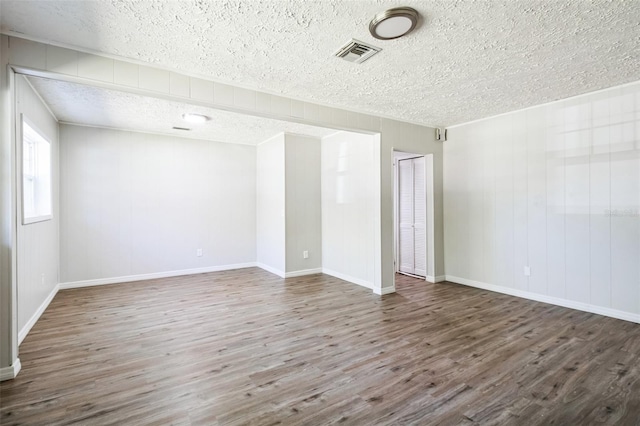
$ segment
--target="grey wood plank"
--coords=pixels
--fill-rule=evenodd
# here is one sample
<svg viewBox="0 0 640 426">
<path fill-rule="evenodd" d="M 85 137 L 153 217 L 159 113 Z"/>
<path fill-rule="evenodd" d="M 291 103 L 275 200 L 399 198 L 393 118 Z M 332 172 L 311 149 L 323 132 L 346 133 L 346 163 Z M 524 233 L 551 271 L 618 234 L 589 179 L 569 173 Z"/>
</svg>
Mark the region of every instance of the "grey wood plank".
<svg viewBox="0 0 640 426">
<path fill-rule="evenodd" d="M 417 424 L 459 425 L 586 424 L 637 425 L 640 413 L 640 325 L 449 283 L 431 284 L 409 277 L 397 275 L 397 293 L 379 298 L 368 290 L 322 274 L 284 279 L 256 268 L 60 291 L 19 349 L 23 370 L 15 380 L 0 383 L 0 424 L 62 424 L 291 425 L 345 424 L 380 425 Z"/>
</svg>

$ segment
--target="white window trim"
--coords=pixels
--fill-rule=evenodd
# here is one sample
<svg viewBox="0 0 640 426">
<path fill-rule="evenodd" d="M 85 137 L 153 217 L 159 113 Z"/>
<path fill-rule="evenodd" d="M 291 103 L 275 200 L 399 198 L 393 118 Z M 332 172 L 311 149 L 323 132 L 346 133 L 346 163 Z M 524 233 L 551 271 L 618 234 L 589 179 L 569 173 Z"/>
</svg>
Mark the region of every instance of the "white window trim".
<svg viewBox="0 0 640 426">
<path fill-rule="evenodd" d="M 31 120 L 23 114 L 21 114 L 19 148 L 20 157 L 19 161 L 20 167 L 20 175 L 19 179 L 21 192 L 20 195 L 20 202 L 22 217 L 22 224 L 26 225 L 51 220 L 53 217 L 53 205 L 52 192 L 53 180 L 52 155 L 52 144 L 50 139 L 46 137 L 45 133 L 41 131 L 37 125 Z M 43 138 L 49 144 L 50 150 L 50 155 L 49 159 L 50 165 L 49 193 L 51 198 L 51 213 L 49 214 L 37 216 L 25 217 L 25 204 L 24 177 L 24 162 L 23 158 L 24 152 L 24 124 L 25 122 Z"/>
</svg>

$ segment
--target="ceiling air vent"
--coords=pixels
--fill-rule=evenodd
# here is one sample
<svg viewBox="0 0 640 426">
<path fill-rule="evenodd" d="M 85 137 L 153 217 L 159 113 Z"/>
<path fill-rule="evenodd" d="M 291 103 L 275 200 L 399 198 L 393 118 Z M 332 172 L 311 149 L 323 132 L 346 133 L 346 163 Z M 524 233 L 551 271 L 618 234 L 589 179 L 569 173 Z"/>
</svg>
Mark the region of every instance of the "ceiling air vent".
<svg viewBox="0 0 640 426">
<path fill-rule="evenodd" d="M 381 49 L 376 47 L 354 39 L 352 39 L 335 53 L 334 56 L 338 57 L 350 62 L 357 63 L 362 63 L 380 51 Z"/>
</svg>

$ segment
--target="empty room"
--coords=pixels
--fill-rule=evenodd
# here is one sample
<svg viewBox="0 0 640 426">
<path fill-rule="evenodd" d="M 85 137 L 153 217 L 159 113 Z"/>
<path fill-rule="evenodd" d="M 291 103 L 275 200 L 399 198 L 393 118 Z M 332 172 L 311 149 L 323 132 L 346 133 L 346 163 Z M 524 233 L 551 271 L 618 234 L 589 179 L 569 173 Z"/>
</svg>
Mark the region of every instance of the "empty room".
<svg viewBox="0 0 640 426">
<path fill-rule="evenodd" d="M 0 425 L 118 424 L 253 425 L 469 425 L 637 425 L 640 420 L 640 13 L 640 1 L 373 0 L 261 1 L 0 1 Z"/>
</svg>

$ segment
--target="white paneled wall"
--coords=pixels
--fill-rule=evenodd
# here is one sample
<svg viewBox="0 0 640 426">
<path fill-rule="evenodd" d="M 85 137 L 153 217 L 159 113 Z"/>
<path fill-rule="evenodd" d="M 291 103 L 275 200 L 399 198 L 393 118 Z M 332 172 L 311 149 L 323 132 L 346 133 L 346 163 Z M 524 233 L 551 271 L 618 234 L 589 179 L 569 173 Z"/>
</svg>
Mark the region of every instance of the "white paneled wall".
<svg viewBox="0 0 640 426">
<path fill-rule="evenodd" d="M 300 271 L 319 271 L 322 266 L 321 191 L 321 147 L 320 139 L 305 136 L 290 134 L 285 134 L 285 166 L 286 240 L 286 273 L 303 273 Z M 307 252 L 307 258 L 303 257 L 303 252 Z"/>
<path fill-rule="evenodd" d="M 18 322 L 15 310 L 17 295 L 15 284 L 14 254 L 16 210 L 13 202 L 16 184 L 12 171 L 15 167 L 14 142 L 12 135 L 15 119 L 12 110 L 14 106 L 14 98 L 11 94 L 10 87 L 10 74 L 8 64 L 9 39 L 5 36 L 0 36 L 0 248 L 0 293 L 0 380 L 5 380 L 15 377 L 20 368 L 20 362 L 18 358 Z"/>
<path fill-rule="evenodd" d="M 320 184 L 320 140 L 312 137 L 283 133 L 266 140 L 257 146 L 257 262 L 259 266 L 282 277 L 303 275 L 320 272 L 322 264 L 321 237 Z M 303 252 L 307 252 L 307 258 L 303 257 Z"/>
<path fill-rule="evenodd" d="M 640 321 L 640 82 L 451 128 L 444 149 L 445 234 L 445 269 L 449 280 L 623 318 Z M 524 267 L 530 267 L 530 276 L 525 275 Z"/>
<path fill-rule="evenodd" d="M 280 134 L 258 145 L 256 150 L 257 160 L 256 182 L 257 198 L 256 204 L 257 232 L 257 261 L 259 266 L 283 277 L 286 267 L 285 196 L 285 134 Z"/>
<path fill-rule="evenodd" d="M 327 273 L 370 288 L 374 288 L 376 257 L 375 244 L 376 228 L 380 224 L 372 213 L 380 203 L 379 188 L 375 185 L 378 165 L 375 153 L 380 149 L 372 136 L 345 132 L 341 132 L 322 139 L 321 147 L 322 163 L 322 249 L 323 271 Z"/>
<path fill-rule="evenodd" d="M 178 271 L 186 271 L 255 263 L 256 231 L 255 205 L 256 201 L 255 181 L 256 160 L 254 147 L 122 131 L 65 125 L 61 125 L 61 282 L 66 283 Z M 202 249 L 202 256 L 197 256 L 197 249 Z"/>
<path fill-rule="evenodd" d="M 58 279 L 59 214 L 58 195 L 59 191 L 58 178 L 58 124 L 24 77 L 18 75 L 16 82 L 17 113 L 16 118 L 19 124 L 22 114 L 51 142 L 52 190 L 53 213 L 51 220 L 22 225 L 21 199 L 18 200 L 17 253 L 17 298 L 18 328 L 21 340 L 33 325 L 54 294 Z M 21 150 L 21 138 L 19 134 L 17 148 Z"/>
<path fill-rule="evenodd" d="M 435 140 L 435 130 L 431 128 L 382 119 L 381 124 L 379 160 L 380 202 L 380 225 L 381 235 L 379 248 L 380 252 L 380 274 L 379 278 L 383 293 L 394 290 L 394 277 L 395 273 L 394 262 L 394 204 L 393 200 L 394 186 L 393 159 L 394 151 L 398 151 L 423 155 L 432 155 L 433 175 L 434 219 L 434 280 L 439 281 L 444 280 L 444 237 L 443 226 L 442 173 L 443 143 Z"/>
</svg>

